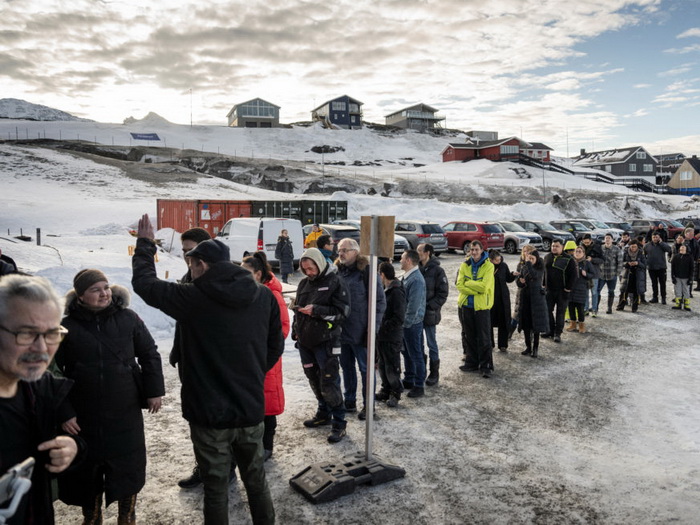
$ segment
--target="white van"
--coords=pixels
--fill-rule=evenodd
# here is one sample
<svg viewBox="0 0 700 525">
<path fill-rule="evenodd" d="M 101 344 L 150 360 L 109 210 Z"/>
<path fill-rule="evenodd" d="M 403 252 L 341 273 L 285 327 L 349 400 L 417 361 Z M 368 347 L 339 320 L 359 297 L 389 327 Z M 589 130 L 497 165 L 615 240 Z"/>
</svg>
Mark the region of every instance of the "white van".
<svg viewBox="0 0 700 525">
<path fill-rule="evenodd" d="M 274 255 L 280 230 L 287 229 L 292 244 L 295 268 L 299 267 L 298 263 L 303 251 L 304 241 L 301 223 L 298 219 L 249 217 L 230 219 L 223 227 L 217 235 L 217 239 L 227 244 L 230 250 L 230 255 L 233 262 L 240 263 L 243 258 L 257 251 L 264 251 L 271 266 L 279 268 L 279 262 Z"/>
</svg>

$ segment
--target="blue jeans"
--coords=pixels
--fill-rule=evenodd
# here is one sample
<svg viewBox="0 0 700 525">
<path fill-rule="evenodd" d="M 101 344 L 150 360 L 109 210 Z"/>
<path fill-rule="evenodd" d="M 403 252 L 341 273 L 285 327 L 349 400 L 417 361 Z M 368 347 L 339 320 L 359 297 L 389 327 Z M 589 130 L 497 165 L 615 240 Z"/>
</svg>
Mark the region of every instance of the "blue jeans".
<svg viewBox="0 0 700 525">
<path fill-rule="evenodd" d="M 422 321 L 403 329 L 404 335 L 404 348 L 402 352 L 404 359 L 404 380 L 415 387 L 424 388 L 424 384 L 426 376 L 426 368 L 421 345 L 421 340 L 423 329 Z"/>
<path fill-rule="evenodd" d="M 355 365 L 356 361 L 361 375 L 363 403 L 366 398 L 367 353 L 367 348 L 363 345 L 347 343 L 341 343 L 340 363 L 342 370 L 344 390 L 344 397 L 345 401 L 356 401 L 357 379 L 357 371 Z"/>
<path fill-rule="evenodd" d="M 600 293 L 607 284 L 608 291 L 608 297 L 614 297 L 615 293 L 615 290 L 617 282 L 617 277 L 608 280 L 600 279 L 598 280 L 596 301 L 597 301 L 594 310 L 598 311 L 598 305 L 600 301 Z"/>
<path fill-rule="evenodd" d="M 439 354 L 436 336 L 436 325 L 428 326 L 424 324 L 423 330 L 424 336 L 422 333 L 421 342 L 421 350 L 424 355 L 425 353 L 424 347 L 426 340 L 429 351 L 429 358 L 431 362 L 435 362 L 439 361 Z"/>
<path fill-rule="evenodd" d="M 593 285 L 589 292 L 586 292 L 586 298 L 584 306 L 584 312 L 592 310 L 597 312 L 598 308 L 599 300 L 598 294 L 599 295 L 598 287 L 599 279 L 594 278 L 592 281 Z M 593 305 L 593 307 L 589 309 L 589 305 Z"/>
<path fill-rule="evenodd" d="M 255 524 L 273 524 L 275 520 L 275 512 L 267 483 L 263 466 L 263 446 L 262 442 L 264 427 L 262 422 L 256 425 L 248 427 L 219 429 L 201 426 L 190 423 L 191 438 L 204 487 L 204 524 L 209 525 L 225 525 L 229 523 L 229 515 L 228 500 L 230 467 L 233 459 L 238 468 L 247 493 L 251 515 Z"/>
</svg>

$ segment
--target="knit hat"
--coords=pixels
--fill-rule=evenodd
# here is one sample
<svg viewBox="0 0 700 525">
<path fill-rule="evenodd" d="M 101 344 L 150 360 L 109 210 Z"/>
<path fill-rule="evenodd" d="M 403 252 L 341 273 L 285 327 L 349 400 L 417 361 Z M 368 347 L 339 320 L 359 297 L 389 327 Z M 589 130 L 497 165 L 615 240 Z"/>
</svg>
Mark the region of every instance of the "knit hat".
<svg viewBox="0 0 700 525">
<path fill-rule="evenodd" d="M 108 280 L 104 273 L 97 269 L 83 269 L 74 276 L 73 286 L 77 296 L 80 297 L 93 285 L 98 282 L 104 281 L 107 282 Z"/>
<path fill-rule="evenodd" d="M 187 257 L 194 257 L 210 264 L 225 261 L 230 261 L 230 251 L 227 245 L 216 239 L 211 239 L 199 243 L 195 248 L 186 254 Z"/>
<path fill-rule="evenodd" d="M 325 269 L 327 265 L 326 259 L 319 249 L 315 248 L 309 248 L 303 252 L 300 260 L 305 258 L 310 259 L 315 263 L 319 270 L 319 273 L 322 273 Z"/>
</svg>

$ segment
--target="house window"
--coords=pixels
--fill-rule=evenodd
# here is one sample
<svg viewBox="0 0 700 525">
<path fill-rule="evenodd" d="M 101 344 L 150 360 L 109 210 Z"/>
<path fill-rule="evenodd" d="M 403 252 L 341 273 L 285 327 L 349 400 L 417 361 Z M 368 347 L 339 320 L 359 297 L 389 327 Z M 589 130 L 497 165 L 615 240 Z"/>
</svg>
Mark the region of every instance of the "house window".
<svg viewBox="0 0 700 525">
<path fill-rule="evenodd" d="M 359 108 L 358 104 L 350 103 L 349 106 L 349 112 L 354 113 L 359 113 Z"/>
<path fill-rule="evenodd" d="M 641 151 L 636 153 L 636 158 L 639 159 L 647 159 L 646 152 Z"/>
<path fill-rule="evenodd" d="M 504 146 L 500 146 L 500 153 L 503 154 L 518 154 L 519 152 L 519 148 L 520 147 L 516 146 L 502 145 Z"/>
<path fill-rule="evenodd" d="M 339 111 L 343 111 L 346 109 L 346 105 L 345 102 L 332 102 L 332 110 Z"/>
<path fill-rule="evenodd" d="M 643 171 L 646 172 L 653 172 L 653 164 L 644 164 L 643 167 Z"/>
<path fill-rule="evenodd" d="M 685 170 L 680 172 L 680 180 L 691 180 L 692 178 L 692 171 L 688 170 Z"/>
<path fill-rule="evenodd" d="M 612 171 L 612 166 L 610 165 L 605 165 L 604 167 L 606 172 L 611 173 Z"/>
<path fill-rule="evenodd" d="M 351 123 L 356 123 L 356 118 L 355 116 L 351 116 Z"/>
<path fill-rule="evenodd" d="M 629 164 L 629 172 L 634 172 L 638 171 L 635 169 L 637 168 L 636 164 Z"/>
</svg>

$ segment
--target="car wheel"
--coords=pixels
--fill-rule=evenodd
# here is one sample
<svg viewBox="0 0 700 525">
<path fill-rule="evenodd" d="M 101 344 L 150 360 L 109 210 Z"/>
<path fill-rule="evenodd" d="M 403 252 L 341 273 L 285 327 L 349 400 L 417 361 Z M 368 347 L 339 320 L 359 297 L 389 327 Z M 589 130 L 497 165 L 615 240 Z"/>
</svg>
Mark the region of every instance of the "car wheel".
<svg viewBox="0 0 700 525">
<path fill-rule="evenodd" d="M 466 242 L 465 242 L 462 248 L 465 255 L 468 255 L 469 253 L 470 246 L 470 242 L 468 241 Z"/>
<path fill-rule="evenodd" d="M 550 251 L 551 247 L 551 241 L 548 239 L 543 239 L 543 247 L 544 251 Z"/>
<path fill-rule="evenodd" d="M 511 240 L 510 240 L 505 243 L 505 251 L 509 254 L 515 254 L 517 251 L 517 247 L 515 242 Z"/>
</svg>

